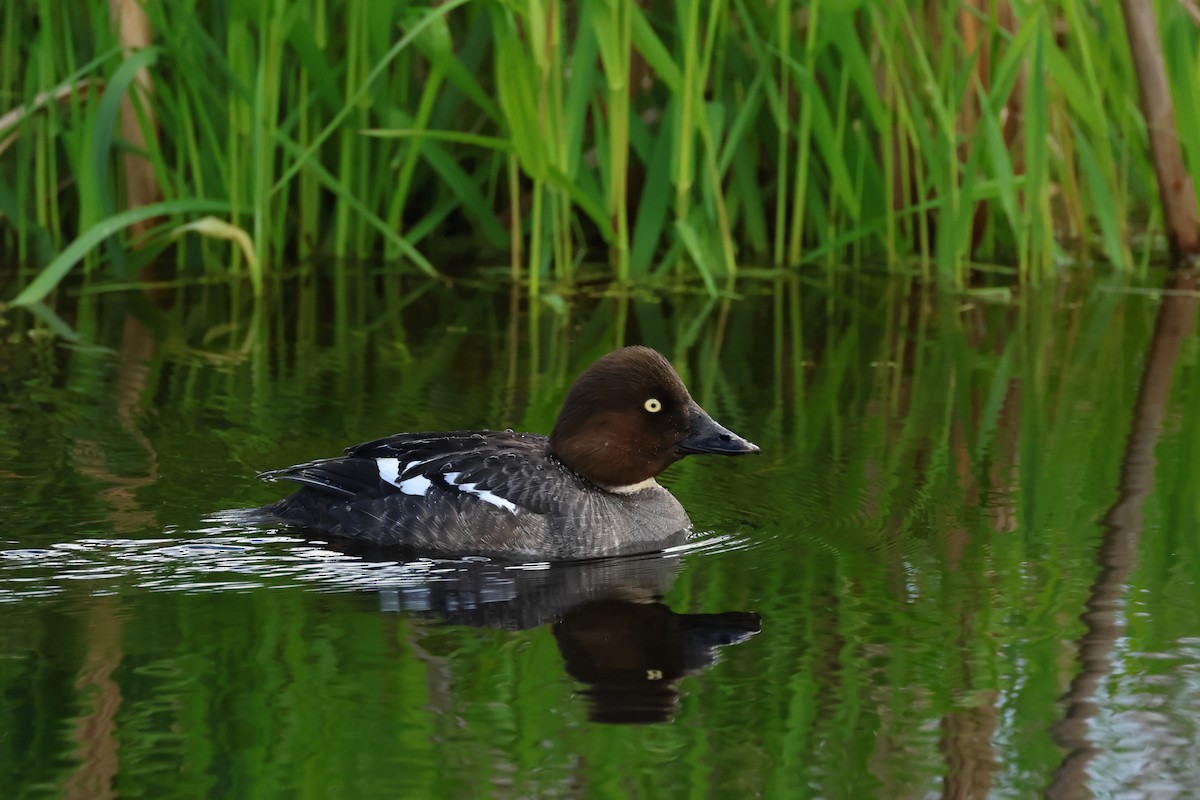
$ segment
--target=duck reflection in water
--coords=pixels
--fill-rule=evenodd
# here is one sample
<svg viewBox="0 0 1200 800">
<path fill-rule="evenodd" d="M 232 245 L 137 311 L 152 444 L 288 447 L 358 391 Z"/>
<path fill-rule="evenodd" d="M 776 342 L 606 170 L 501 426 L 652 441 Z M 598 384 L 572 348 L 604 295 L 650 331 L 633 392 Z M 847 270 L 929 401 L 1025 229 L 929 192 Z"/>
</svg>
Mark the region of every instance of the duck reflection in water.
<svg viewBox="0 0 1200 800">
<path fill-rule="evenodd" d="M 687 674 L 700 672 L 716 662 L 718 647 L 739 643 L 760 629 L 760 616 L 749 612 L 728 612 L 712 614 L 678 614 L 659 601 L 640 603 L 627 600 L 613 599 L 586 602 L 574 608 L 553 624 L 553 631 L 568 674 L 588 686 L 583 692 L 590 702 L 590 719 L 600 723 L 651 723 L 669 721 L 678 707 L 678 681 Z"/>
<path fill-rule="evenodd" d="M 678 709 L 680 679 L 703 671 L 717 662 L 718 648 L 742 642 L 760 630 L 761 620 L 757 613 L 738 611 L 708 614 L 681 614 L 674 611 L 661 600 L 680 570 L 679 557 L 660 554 L 520 565 L 488 561 L 435 561 L 437 572 L 425 581 L 380 590 L 381 610 L 458 625 L 520 631 L 550 624 L 567 673 L 582 684 L 592 721 L 604 723 L 656 723 L 670 721 Z M 340 543 L 335 548 L 371 560 L 396 561 L 395 550 L 371 549 Z"/>
</svg>

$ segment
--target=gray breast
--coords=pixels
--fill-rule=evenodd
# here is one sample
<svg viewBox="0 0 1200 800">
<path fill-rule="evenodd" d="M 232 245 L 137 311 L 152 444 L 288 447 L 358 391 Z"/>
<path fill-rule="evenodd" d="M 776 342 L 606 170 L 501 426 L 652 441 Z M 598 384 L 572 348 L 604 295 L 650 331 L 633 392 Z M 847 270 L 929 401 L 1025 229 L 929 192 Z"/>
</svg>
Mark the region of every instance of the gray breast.
<svg viewBox="0 0 1200 800">
<path fill-rule="evenodd" d="M 656 485 L 628 496 L 598 491 L 580 493 L 580 501 L 561 509 L 561 523 L 554 531 L 554 549 L 559 557 L 574 558 L 644 552 L 680 543 L 686 536 L 690 522 L 682 506 L 666 489 Z"/>
</svg>

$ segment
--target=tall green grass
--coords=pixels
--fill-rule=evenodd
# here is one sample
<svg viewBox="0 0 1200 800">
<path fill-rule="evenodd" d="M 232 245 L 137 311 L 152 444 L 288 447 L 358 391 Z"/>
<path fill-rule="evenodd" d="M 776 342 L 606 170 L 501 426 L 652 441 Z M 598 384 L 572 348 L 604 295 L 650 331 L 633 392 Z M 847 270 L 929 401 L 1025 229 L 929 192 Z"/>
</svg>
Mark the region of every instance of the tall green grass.
<svg viewBox="0 0 1200 800">
<path fill-rule="evenodd" d="M 1028 281 L 1043 279 L 1065 261 L 1104 261 L 1116 270 L 1137 272 L 1162 245 L 1153 173 L 1117 0 L 985 4 L 736 0 L 637 4 L 628 0 L 454 0 L 436 5 L 168 0 L 147 5 L 154 45 L 123 56 L 105 2 L 86 0 L 63 7 L 23 0 L 0 13 L 0 250 L 15 273 L 25 303 L 41 299 L 73 265 L 63 262 L 71 242 L 97 240 L 126 209 L 122 156 L 129 150 L 115 114 L 123 97 L 133 96 L 163 200 L 141 250 L 87 248 L 80 263 L 126 276 L 164 256 L 180 271 L 257 274 L 257 288 L 287 266 L 332 257 L 343 272 L 366 260 L 404 259 L 431 276 L 466 246 L 479 263 L 503 263 L 535 293 L 574 285 L 581 265 L 607 261 L 603 274 L 627 283 L 697 279 L 714 295 L 748 266 L 806 270 L 877 265 L 965 282 L 979 264 L 1009 268 Z M 1187 161 L 1200 187 L 1200 33 L 1179 3 L 1155 2 Z M 192 227 L 199 205 L 220 207 L 225 227 Z M 132 78 L 140 66 L 150 70 L 153 95 L 139 93 Z"/>
</svg>

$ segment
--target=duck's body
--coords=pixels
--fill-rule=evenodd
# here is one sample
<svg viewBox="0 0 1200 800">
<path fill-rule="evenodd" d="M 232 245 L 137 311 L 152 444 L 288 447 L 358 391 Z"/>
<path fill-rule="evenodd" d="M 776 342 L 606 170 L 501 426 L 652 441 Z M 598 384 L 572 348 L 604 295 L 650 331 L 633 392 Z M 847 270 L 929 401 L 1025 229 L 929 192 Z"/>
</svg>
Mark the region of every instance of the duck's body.
<svg viewBox="0 0 1200 800">
<path fill-rule="evenodd" d="M 600 358 L 571 387 L 552 435 L 489 431 L 400 434 L 350 448 L 340 457 L 263 473 L 263 479 L 293 481 L 303 485 L 297 493 L 261 510 L 266 517 L 327 535 L 430 552 L 490 554 L 554 559 L 590 557 L 658 549 L 683 539 L 691 523 L 679 502 L 653 479 L 670 464 L 687 453 L 749 453 L 759 449 L 714 422 L 692 399 L 667 360 L 649 348 L 629 347 Z"/>
<path fill-rule="evenodd" d="M 679 502 L 655 481 L 628 494 L 601 490 L 565 466 L 549 452 L 548 436 L 524 433 L 480 431 L 472 432 L 400 434 L 349 449 L 346 456 L 268 473 L 263 477 L 301 482 L 305 487 L 266 510 L 283 520 L 297 521 L 331 536 L 353 538 L 377 545 L 400 545 L 424 551 L 506 554 L 557 559 L 645 551 L 686 533 L 690 521 Z"/>
</svg>

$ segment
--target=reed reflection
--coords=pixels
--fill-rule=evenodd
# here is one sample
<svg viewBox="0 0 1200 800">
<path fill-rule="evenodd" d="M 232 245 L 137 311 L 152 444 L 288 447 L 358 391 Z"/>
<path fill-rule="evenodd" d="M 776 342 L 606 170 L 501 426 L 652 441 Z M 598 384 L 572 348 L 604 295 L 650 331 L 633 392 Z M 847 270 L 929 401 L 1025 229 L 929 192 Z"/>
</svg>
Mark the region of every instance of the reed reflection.
<svg viewBox="0 0 1200 800">
<path fill-rule="evenodd" d="M 1054 725 L 1054 736 L 1065 752 L 1046 794 L 1053 799 L 1087 796 L 1087 766 L 1099 751 L 1088 735 L 1088 721 L 1099 713 L 1098 689 L 1112 669 L 1111 653 L 1124 632 L 1125 585 L 1135 565 L 1143 528 L 1142 504 L 1155 488 L 1156 450 L 1171 392 L 1171 387 L 1181 349 L 1194 330 L 1198 303 L 1196 273 L 1186 271 L 1175 274 L 1167 284 L 1147 353 L 1118 480 L 1118 497 L 1103 519 L 1104 534 L 1096 555 L 1098 572 L 1080 618 L 1087 629 L 1078 641 L 1077 657 L 1079 669 L 1062 701 L 1065 706 L 1064 716 Z"/>
</svg>

